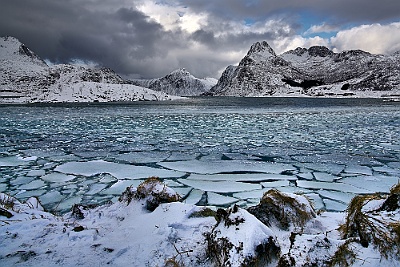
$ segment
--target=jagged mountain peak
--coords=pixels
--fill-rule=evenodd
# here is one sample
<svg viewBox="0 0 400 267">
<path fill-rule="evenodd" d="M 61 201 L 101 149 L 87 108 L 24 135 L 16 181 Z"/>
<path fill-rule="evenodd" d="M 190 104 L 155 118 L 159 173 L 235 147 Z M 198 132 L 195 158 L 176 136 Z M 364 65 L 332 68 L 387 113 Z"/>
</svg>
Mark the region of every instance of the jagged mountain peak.
<svg viewBox="0 0 400 267">
<path fill-rule="evenodd" d="M 333 51 L 328 48 L 324 46 L 313 46 L 308 49 L 308 52 L 310 56 L 319 57 L 328 57 L 333 55 L 334 53 Z"/>
<path fill-rule="evenodd" d="M 270 45 L 265 41 L 261 41 L 263 42 L 257 42 L 252 45 L 249 50 L 247 54 L 248 57 L 260 56 L 266 58 L 272 57 L 276 57 L 276 53 L 275 52 Z"/>
<path fill-rule="evenodd" d="M 312 57 L 329 57 L 334 55 L 335 53 L 331 50 L 328 48 L 324 46 L 312 46 L 309 48 L 297 47 L 296 49 L 287 51 L 282 55 L 289 54 L 293 54 L 297 56 L 301 56 L 306 55 Z"/>
<path fill-rule="evenodd" d="M 253 44 L 247 54 L 236 67 L 228 67 L 221 76 L 217 84 L 210 91 L 210 95 L 250 96 L 289 95 L 328 96 L 357 96 L 370 97 L 397 96 L 400 89 L 400 53 L 389 56 L 381 55 L 374 55 L 361 50 L 353 50 L 336 53 L 324 46 L 314 46 L 307 48 L 299 47 L 279 55 L 275 54 L 267 42 L 258 42 Z"/>
<path fill-rule="evenodd" d="M 191 75 L 189 71 L 188 71 L 184 68 L 180 68 L 178 69 L 177 69 L 171 72 L 170 74 L 177 74 L 185 76 L 187 76 Z"/>
<path fill-rule="evenodd" d="M 180 79 L 185 77 L 187 78 L 191 78 L 195 79 L 195 77 L 188 71 L 184 68 L 180 68 L 173 71 L 164 77 L 164 78 L 173 79 Z"/>
<path fill-rule="evenodd" d="M 17 58 L 21 61 L 30 61 L 33 63 L 43 66 L 47 66 L 43 59 L 42 59 L 26 46 L 16 38 L 11 36 L 7 36 L 5 37 L 0 37 L 0 60 L 16 60 Z"/>
<path fill-rule="evenodd" d="M 130 81 L 136 85 L 141 86 L 157 91 L 162 91 L 172 95 L 184 96 L 188 96 L 199 95 L 207 91 L 216 84 L 217 80 L 215 79 L 207 78 L 201 79 L 197 78 L 184 68 L 179 69 L 175 70 L 163 77 L 155 79 L 145 80 L 136 80 Z"/>
<path fill-rule="evenodd" d="M 162 100 L 171 99 L 171 97 L 162 92 L 157 92 L 141 87 L 135 86 L 124 80 L 112 70 L 107 68 L 97 69 L 80 66 L 65 64 L 61 64 L 49 66 L 38 56 L 31 50 L 16 38 L 12 37 L 0 37 L 0 103 L 63 102 L 96 102 L 119 101 L 158 100 Z"/>
</svg>

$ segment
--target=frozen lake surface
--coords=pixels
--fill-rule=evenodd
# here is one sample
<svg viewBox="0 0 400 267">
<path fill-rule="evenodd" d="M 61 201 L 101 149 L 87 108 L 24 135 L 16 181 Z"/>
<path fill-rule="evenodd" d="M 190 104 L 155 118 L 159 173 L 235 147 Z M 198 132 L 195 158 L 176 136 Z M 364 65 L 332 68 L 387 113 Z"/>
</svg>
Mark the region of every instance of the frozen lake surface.
<svg viewBox="0 0 400 267">
<path fill-rule="evenodd" d="M 198 97 L 172 102 L 141 102 L 121 104 L 78 104 L 11 106 L 0 106 L 0 190 L 23 200 L 31 196 L 37 196 L 48 210 L 66 212 L 74 203 L 99 204 L 115 199 L 129 185 L 136 186 L 148 176 L 158 176 L 185 198 L 188 203 L 203 205 L 209 204 L 223 206 L 235 203 L 245 206 L 256 204 L 263 193 L 273 187 L 285 192 L 295 192 L 307 195 L 314 203 L 316 208 L 337 211 L 343 210 L 352 197 L 358 194 L 374 192 L 387 192 L 400 178 L 400 103 L 373 99 L 254 98 L 202 98 Z"/>
</svg>

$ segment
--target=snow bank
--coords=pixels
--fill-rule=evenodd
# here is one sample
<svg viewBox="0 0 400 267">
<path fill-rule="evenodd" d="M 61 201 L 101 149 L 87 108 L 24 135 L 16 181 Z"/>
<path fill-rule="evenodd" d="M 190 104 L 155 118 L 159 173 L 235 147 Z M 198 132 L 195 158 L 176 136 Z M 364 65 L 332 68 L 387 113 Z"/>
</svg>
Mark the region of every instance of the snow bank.
<svg viewBox="0 0 400 267">
<path fill-rule="evenodd" d="M 347 214 L 326 212 L 318 215 L 313 212 L 312 208 L 305 197 L 271 191 L 265 195 L 263 199 L 270 199 L 273 209 L 281 207 L 281 211 L 291 223 L 288 227 L 282 227 L 282 217 L 269 213 L 276 218 L 267 226 L 246 210 L 235 206 L 228 209 L 215 209 L 176 202 L 180 198 L 174 191 L 163 184 L 157 178 L 150 178 L 136 188 L 129 187 L 116 203 L 96 207 L 74 206 L 72 211 L 62 216 L 56 216 L 44 211 L 37 199 L 31 198 L 24 203 L 4 194 L 0 194 L 0 258 L 2 266 L 99 266 L 107 265 L 118 266 L 377 266 L 399 266 L 400 215 L 399 200 L 400 185 L 395 186 L 389 195 L 369 195 L 354 198 Z M 311 215 L 303 221 L 296 218 L 302 212 Z M 148 200 L 160 200 L 149 209 Z M 262 201 L 266 211 L 268 201 Z"/>
</svg>

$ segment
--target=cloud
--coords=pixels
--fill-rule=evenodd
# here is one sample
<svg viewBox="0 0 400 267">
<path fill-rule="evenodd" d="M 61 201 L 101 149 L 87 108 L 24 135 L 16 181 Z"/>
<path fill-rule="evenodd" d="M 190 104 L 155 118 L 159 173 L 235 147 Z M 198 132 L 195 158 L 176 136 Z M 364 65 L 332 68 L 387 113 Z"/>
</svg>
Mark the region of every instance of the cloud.
<svg viewBox="0 0 400 267">
<path fill-rule="evenodd" d="M 382 0 L 378 1 L 372 0 L 354 0 L 350 1 L 346 0 L 324 1 L 304 0 L 284 0 L 276 1 L 272 0 L 260 1 L 250 1 L 234 0 L 182 0 L 178 2 L 190 6 L 193 10 L 198 11 L 206 10 L 214 16 L 229 20 L 234 18 L 237 19 L 253 18 L 260 19 L 268 17 L 272 15 L 281 14 L 287 14 L 289 17 L 306 11 L 308 15 L 312 14 L 317 17 L 322 18 L 333 18 L 339 21 L 350 22 L 369 21 L 376 22 L 385 21 L 391 19 L 399 19 L 398 12 L 400 4 L 398 1 L 390 0 Z"/>
<path fill-rule="evenodd" d="M 359 26 L 338 32 L 336 36 L 331 38 L 331 43 L 334 48 L 339 51 L 346 50 L 359 49 L 367 51 L 374 54 L 390 54 L 400 50 L 400 22 L 396 22 L 385 25 L 377 24 Z"/>
<path fill-rule="evenodd" d="M 336 25 L 331 25 L 324 22 L 324 23 L 317 25 L 313 25 L 304 33 L 305 35 L 319 33 L 326 33 L 335 32 L 339 30 L 339 27 Z"/>
<path fill-rule="evenodd" d="M 102 66 L 110 67 L 123 76 L 149 78 L 160 77 L 177 68 L 184 67 L 196 76 L 201 77 L 210 76 L 217 77 L 228 64 L 237 64 L 255 41 L 267 40 L 278 53 L 301 46 L 306 47 L 313 45 L 333 45 L 338 49 L 349 47 L 351 43 L 359 40 L 351 40 L 350 34 L 363 35 L 353 29 L 341 32 L 330 40 L 316 36 L 312 38 L 303 33 L 305 20 L 307 25 L 314 24 L 308 31 L 315 34 L 333 30 L 332 25 L 342 26 L 361 21 L 371 24 L 398 18 L 399 2 L 391 0 L 382 0 L 378 2 L 371 0 L 338 1 L 286 0 L 279 1 L 203 0 L 120 0 L 116 2 L 96 0 L 71 0 L 65 1 L 43 0 L 28 1 L 24 0 L 3 1 L 0 11 L 0 36 L 11 35 L 17 37 L 39 55 L 49 61 L 62 63 L 75 62 L 88 62 Z M 395 46 L 395 36 L 385 36 L 386 47 L 380 50 L 393 50 Z M 360 48 L 364 48 L 366 44 L 360 44 Z"/>
</svg>

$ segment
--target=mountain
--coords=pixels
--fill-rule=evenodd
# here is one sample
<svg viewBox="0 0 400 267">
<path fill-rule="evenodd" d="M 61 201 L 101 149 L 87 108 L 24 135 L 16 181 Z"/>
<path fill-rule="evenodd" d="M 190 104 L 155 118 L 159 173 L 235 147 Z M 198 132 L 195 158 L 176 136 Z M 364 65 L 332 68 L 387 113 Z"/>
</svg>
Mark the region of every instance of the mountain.
<svg viewBox="0 0 400 267">
<path fill-rule="evenodd" d="M 182 96 L 194 96 L 199 95 L 208 91 L 217 83 L 217 80 L 213 78 L 208 78 L 200 79 L 193 76 L 188 71 L 183 68 L 176 70 L 165 76 L 161 78 L 146 80 L 133 80 L 132 84 L 145 87 L 157 91 L 162 91 L 167 93 L 171 95 Z"/>
<path fill-rule="evenodd" d="M 375 55 L 359 50 L 353 50 L 336 53 L 323 46 L 315 46 L 308 48 L 297 48 L 277 56 L 273 49 L 265 41 L 253 44 L 247 54 L 240 62 L 238 66 L 228 66 L 216 84 L 207 94 L 215 96 L 298 96 L 369 97 L 400 96 L 400 51 L 390 56 Z"/>
<path fill-rule="evenodd" d="M 13 37 L 0 37 L 0 103 L 22 103 L 45 102 L 98 102 L 121 101 L 156 100 L 165 100 L 174 98 L 162 92 L 158 92 L 145 88 L 133 85 L 123 79 L 112 70 L 107 68 L 95 69 L 79 66 L 63 64 L 49 66 L 37 55 L 17 39 Z"/>
</svg>

